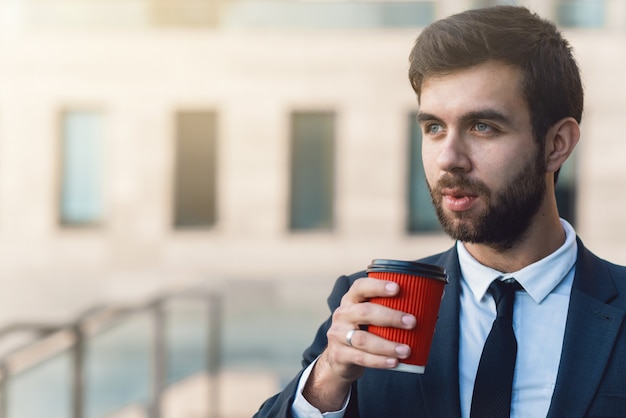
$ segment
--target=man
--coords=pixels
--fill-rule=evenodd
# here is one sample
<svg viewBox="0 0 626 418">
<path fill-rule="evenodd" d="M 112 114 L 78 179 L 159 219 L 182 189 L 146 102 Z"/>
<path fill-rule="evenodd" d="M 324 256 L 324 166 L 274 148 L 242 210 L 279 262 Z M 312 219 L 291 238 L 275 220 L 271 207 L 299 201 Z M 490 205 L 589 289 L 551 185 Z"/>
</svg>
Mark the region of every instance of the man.
<svg viewBox="0 0 626 418">
<path fill-rule="evenodd" d="M 365 330 L 371 324 L 409 329 L 416 327 L 416 317 L 367 302 L 372 297 L 393 297 L 399 290 L 394 284 L 365 277 L 363 272 L 339 278 L 328 301 L 333 315 L 321 328 L 303 360 L 305 369 L 290 385 L 260 408 L 257 417 L 453 417 L 626 417 L 626 268 L 610 264 L 588 252 L 569 224 L 559 218 L 554 191 L 558 171 L 578 143 L 584 101 L 579 71 L 568 44 L 552 24 L 522 8 L 505 6 L 465 12 L 431 24 L 418 38 L 410 56 L 409 76 L 420 106 L 418 117 L 423 133 L 423 159 L 426 176 L 438 217 L 446 232 L 458 242 L 451 250 L 420 261 L 445 266 L 449 279 L 442 302 L 428 365 L 423 375 L 389 370 L 409 355 L 409 347 L 379 338 Z M 494 287 L 514 280 L 523 288 L 510 291 L 514 301 L 512 321 L 517 354 L 513 353 L 509 382 L 481 390 L 508 373 L 502 365 L 486 380 L 482 377 L 491 362 L 507 358 L 515 349 L 500 350 L 497 355 L 482 355 L 501 311 Z M 493 408 L 490 402 L 503 387 L 505 401 Z"/>
</svg>

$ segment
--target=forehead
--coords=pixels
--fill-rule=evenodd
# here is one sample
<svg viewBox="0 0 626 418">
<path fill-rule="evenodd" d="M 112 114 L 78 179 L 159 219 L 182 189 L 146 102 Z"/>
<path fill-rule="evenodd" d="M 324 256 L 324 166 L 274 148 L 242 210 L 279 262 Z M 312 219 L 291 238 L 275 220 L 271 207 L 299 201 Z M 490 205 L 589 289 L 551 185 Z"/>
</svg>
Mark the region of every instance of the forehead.
<svg viewBox="0 0 626 418">
<path fill-rule="evenodd" d="M 522 71 L 516 67 L 498 62 L 488 62 L 470 68 L 454 71 L 450 73 L 427 76 L 423 81 L 420 98 L 420 111 L 436 114 L 445 114 L 452 115 L 474 111 L 488 109 L 496 110 L 506 114 L 516 114 L 523 113 L 529 115 L 528 105 L 522 91 Z"/>
</svg>

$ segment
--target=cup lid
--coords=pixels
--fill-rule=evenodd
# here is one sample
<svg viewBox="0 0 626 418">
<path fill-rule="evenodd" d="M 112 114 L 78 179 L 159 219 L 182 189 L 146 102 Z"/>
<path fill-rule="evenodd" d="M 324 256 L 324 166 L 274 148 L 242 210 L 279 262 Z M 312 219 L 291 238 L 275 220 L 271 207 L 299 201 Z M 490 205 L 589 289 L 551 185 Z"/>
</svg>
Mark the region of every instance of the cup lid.
<svg viewBox="0 0 626 418">
<path fill-rule="evenodd" d="M 374 272 L 393 272 L 418 275 L 440 280 L 448 283 L 447 276 L 444 268 L 440 266 L 412 261 L 407 261 L 387 259 L 374 259 L 367 268 L 367 273 Z"/>
</svg>

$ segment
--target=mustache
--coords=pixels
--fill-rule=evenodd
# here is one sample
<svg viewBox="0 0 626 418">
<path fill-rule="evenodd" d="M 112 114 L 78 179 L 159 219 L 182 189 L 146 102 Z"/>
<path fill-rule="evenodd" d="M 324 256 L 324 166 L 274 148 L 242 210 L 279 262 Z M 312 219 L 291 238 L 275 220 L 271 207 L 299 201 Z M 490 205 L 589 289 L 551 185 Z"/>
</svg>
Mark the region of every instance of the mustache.
<svg viewBox="0 0 626 418">
<path fill-rule="evenodd" d="M 468 193 L 478 195 L 490 195 L 490 191 L 486 184 L 478 180 L 474 180 L 462 175 L 458 175 L 446 173 L 441 177 L 431 189 L 431 193 L 433 196 L 437 195 L 441 195 L 443 189 L 460 189 Z"/>
</svg>

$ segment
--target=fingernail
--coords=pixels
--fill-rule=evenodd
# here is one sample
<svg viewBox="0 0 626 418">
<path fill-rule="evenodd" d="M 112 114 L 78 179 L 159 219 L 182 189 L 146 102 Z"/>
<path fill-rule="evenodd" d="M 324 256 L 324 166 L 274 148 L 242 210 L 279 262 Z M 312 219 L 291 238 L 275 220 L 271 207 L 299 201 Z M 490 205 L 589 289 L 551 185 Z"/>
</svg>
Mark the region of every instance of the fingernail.
<svg viewBox="0 0 626 418">
<path fill-rule="evenodd" d="M 407 358 L 410 353 L 410 349 L 408 346 L 404 345 L 399 345 L 395 347 L 395 352 L 402 358 Z"/>
<path fill-rule="evenodd" d="M 414 316 L 410 315 L 403 315 L 401 319 L 402 322 L 406 327 L 411 328 L 415 326 L 416 322 L 416 320 Z"/>
<path fill-rule="evenodd" d="M 399 288 L 397 283 L 393 282 L 390 282 L 385 285 L 385 287 L 386 291 L 390 294 L 395 294 Z"/>
<path fill-rule="evenodd" d="M 393 358 L 387 358 L 386 361 L 387 366 L 390 367 L 395 367 L 397 364 L 397 359 Z"/>
</svg>

